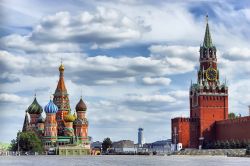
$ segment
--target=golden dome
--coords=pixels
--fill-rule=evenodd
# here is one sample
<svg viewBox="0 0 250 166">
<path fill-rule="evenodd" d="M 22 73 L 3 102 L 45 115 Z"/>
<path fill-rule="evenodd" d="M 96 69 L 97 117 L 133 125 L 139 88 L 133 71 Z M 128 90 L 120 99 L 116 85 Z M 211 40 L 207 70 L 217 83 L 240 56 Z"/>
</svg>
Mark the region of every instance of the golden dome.
<svg viewBox="0 0 250 166">
<path fill-rule="evenodd" d="M 64 65 L 62 63 L 59 68 L 59 71 L 64 71 Z"/>
</svg>

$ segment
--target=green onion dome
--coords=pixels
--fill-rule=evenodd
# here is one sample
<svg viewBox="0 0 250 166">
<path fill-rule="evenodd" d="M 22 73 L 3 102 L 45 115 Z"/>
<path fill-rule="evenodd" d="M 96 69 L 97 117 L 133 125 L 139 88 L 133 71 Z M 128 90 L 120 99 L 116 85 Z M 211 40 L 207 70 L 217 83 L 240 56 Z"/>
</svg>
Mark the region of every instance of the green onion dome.
<svg viewBox="0 0 250 166">
<path fill-rule="evenodd" d="M 77 113 L 79 111 L 84 111 L 84 113 L 87 109 L 87 108 L 86 104 L 83 102 L 82 97 L 78 103 L 75 108 Z"/>
<path fill-rule="evenodd" d="M 39 104 L 36 99 L 36 97 L 35 97 L 33 102 L 32 103 L 28 108 L 27 110 L 29 114 L 41 114 L 43 111 L 43 109 Z"/>
<path fill-rule="evenodd" d="M 75 117 L 74 115 L 69 114 L 65 116 L 64 117 L 64 121 L 67 122 L 74 122 L 76 118 Z"/>
<path fill-rule="evenodd" d="M 42 116 L 41 114 L 40 116 L 37 120 L 37 123 L 45 123 L 45 120 Z"/>
</svg>

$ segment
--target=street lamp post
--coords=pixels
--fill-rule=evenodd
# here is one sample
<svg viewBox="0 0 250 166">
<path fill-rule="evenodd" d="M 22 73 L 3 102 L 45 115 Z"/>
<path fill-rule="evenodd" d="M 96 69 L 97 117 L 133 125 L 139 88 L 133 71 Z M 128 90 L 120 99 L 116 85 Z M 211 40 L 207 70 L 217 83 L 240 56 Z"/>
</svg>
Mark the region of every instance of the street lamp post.
<svg viewBox="0 0 250 166">
<path fill-rule="evenodd" d="M 174 131 L 175 145 L 175 151 L 177 151 L 177 134 L 178 136 L 177 132 L 177 128 L 175 127 L 174 127 Z"/>
</svg>

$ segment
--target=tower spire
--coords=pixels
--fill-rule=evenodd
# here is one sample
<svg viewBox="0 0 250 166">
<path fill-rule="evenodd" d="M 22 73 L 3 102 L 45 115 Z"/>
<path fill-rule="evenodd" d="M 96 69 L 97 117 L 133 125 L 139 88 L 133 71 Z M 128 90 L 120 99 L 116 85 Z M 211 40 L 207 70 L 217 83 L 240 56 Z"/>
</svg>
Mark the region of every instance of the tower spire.
<svg viewBox="0 0 250 166">
<path fill-rule="evenodd" d="M 28 115 L 28 111 L 26 109 L 25 113 L 25 117 L 23 125 L 22 132 L 28 131 L 29 124 L 30 124 Z"/>
<path fill-rule="evenodd" d="M 208 15 L 206 15 L 206 27 L 204 40 L 203 45 L 204 47 L 208 48 L 213 46 L 212 41 L 212 40 L 209 28 L 208 19 Z"/>
</svg>

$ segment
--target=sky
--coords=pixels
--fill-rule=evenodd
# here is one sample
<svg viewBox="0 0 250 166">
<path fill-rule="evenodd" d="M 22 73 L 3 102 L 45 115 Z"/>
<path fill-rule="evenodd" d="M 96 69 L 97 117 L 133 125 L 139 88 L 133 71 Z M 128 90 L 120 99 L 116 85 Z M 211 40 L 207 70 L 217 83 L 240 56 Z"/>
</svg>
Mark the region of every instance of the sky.
<svg viewBox="0 0 250 166">
<path fill-rule="evenodd" d="M 171 138 L 171 118 L 189 116 L 189 89 L 191 80 L 195 83 L 199 62 L 199 48 L 203 41 L 205 30 L 205 15 L 209 15 L 209 24 L 213 43 L 216 47 L 221 83 L 226 79 L 229 87 L 229 111 L 244 116 L 248 115 L 248 105 L 250 105 L 250 50 L 249 46 L 250 36 L 250 2 L 246 0 L 238 1 L 229 0 L 225 1 L 215 0 L 156 1 L 150 0 L 52 0 L 0 0 L 0 7 L 0 123 L 0 142 L 8 142 L 16 137 L 16 132 L 22 129 L 25 111 L 32 102 L 35 92 L 39 103 L 43 108 L 49 101 L 50 95 L 54 93 L 59 77 L 58 67 L 62 58 L 65 69 L 65 81 L 69 96 L 72 113 L 81 95 L 88 107 L 87 114 L 89 122 L 89 135 L 96 141 L 101 141 L 108 136 L 113 141 L 128 139 L 137 142 L 137 131 L 139 127 L 144 128 L 145 142 L 151 142 Z"/>
</svg>

